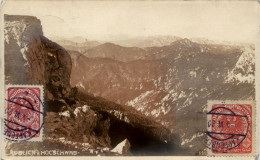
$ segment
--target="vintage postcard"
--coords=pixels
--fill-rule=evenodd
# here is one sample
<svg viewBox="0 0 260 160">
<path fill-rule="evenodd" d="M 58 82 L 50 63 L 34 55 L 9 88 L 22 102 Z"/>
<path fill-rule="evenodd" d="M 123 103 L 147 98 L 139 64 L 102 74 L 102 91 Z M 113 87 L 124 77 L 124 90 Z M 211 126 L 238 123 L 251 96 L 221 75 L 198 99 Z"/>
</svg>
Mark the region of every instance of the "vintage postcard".
<svg viewBox="0 0 260 160">
<path fill-rule="evenodd" d="M 257 159 L 259 152 L 258 141 L 259 97 L 259 1 L 122 1 L 42 0 L 32 1 L 4 0 L 1 5 L 1 152 L 3 159 L 122 159 L 157 159 Z"/>
</svg>

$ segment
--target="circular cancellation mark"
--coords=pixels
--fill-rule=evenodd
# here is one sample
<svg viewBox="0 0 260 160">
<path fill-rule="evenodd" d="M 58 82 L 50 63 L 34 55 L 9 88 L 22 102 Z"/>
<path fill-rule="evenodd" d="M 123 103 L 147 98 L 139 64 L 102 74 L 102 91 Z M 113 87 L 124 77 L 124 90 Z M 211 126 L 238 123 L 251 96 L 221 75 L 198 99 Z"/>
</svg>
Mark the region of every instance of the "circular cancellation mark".
<svg viewBox="0 0 260 160">
<path fill-rule="evenodd" d="M 42 110 L 43 104 L 41 99 L 42 89 L 41 87 L 26 87 L 7 87 L 7 97 L 6 102 L 7 100 L 6 115 L 4 121 L 5 125 L 4 134 L 6 136 L 6 140 L 13 141 L 25 141 L 34 140 L 41 137 L 41 130 L 43 126 L 43 115 Z"/>
</svg>

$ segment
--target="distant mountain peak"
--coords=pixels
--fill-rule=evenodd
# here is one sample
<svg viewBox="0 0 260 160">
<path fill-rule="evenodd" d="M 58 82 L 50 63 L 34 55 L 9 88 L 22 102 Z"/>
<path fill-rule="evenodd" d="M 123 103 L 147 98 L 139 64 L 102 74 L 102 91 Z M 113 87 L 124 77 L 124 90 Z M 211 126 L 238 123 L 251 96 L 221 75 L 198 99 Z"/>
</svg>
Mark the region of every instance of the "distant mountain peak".
<svg viewBox="0 0 260 160">
<path fill-rule="evenodd" d="M 114 43 L 108 42 L 105 43 L 98 46 L 96 47 L 122 47 L 123 49 L 123 47 Z"/>
<path fill-rule="evenodd" d="M 125 47 L 137 47 L 141 48 L 154 47 L 160 47 L 164 46 L 169 45 L 173 42 L 177 40 L 179 40 L 182 38 L 175 36 L 171 36 L 167 35 L 169 36 L 157 36 L 139 37 L 134 38 L 118 41 L 115 42 L 115 43 Z"/>
<path fill-rule="evenodd" d="M 178 44 L 183 45 L 184 45 L 189 47 L 194 45 L 197 43 L 195 43 L 190 40 L 186 38 L 182 39 L 181 39 L 174 42 L 169 45 L 180 45 Z"/>
</svg>

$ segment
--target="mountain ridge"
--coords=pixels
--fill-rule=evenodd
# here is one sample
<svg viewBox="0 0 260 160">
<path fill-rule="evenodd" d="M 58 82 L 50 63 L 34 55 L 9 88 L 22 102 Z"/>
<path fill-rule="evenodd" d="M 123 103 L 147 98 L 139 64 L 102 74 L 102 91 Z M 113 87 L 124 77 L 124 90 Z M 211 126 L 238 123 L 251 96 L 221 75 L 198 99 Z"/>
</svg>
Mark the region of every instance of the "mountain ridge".
<svg viewBox="0 0 260 160">
<path fill-rule="evenodd" d="M 71 79 L 71 84 L 78 87 L 82 92 L 91 93 L 95 95 L 104 97 L 119 104 L 131 106 L 147 116 L 152 116 L 160 123 L 165 126 L 173 133 L 180 135 L 180 146 L 190 148 L 192 153 L 196 154 L 204 147 L 203 144 L 199 145 L 200 139 L 207 135 L 196 132 L 205 130 L 205 126 L 201 125 L 206 119 L 201 114 L 205 113 L 208 99 L 220 99 L 225 98 L 234 99 L 254 99 L 254 63 L 250 61 L 254 55 L 254 47 L 231 45 L 232 46 L 217 44 L 199 44 L 187 39 L 181 39 L 167 46 L 157 47 L 150 47 L 145 49 L 147 54 L 141 58 L 125 62 L 108 57 L 87 57 L 83 55 L 73 63 L 72 72 L 74 79 Z M 231 73 L 236 80 L 227 80 Z M 247 80 L 240 80 L 241 75 L 248 77 Z M 243 97 L 237 93 L 245 93 Z M 193 121 L 198 121 L 198 124 L 194 124 Z M 68 52 L 73 55 L 71 51 Z M 76 67 L 81 66 L 81 68 Z"/>
</svg>

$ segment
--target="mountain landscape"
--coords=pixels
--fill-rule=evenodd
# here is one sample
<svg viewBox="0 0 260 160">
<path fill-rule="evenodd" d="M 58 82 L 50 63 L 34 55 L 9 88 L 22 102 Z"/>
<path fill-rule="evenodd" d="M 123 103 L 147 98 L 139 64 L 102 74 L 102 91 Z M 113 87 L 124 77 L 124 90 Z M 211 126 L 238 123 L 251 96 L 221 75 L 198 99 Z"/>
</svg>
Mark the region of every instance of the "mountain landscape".
<svg viewBox="0 0 260 160">
<path fill-rule="evenodd" d="M 201 41 L 171 36 L 158 36 L 134 39 L 117 42 L 82 41 L 62 40 L 54 42 L 45 37 L 42 29 L 40 20 L 31 16 L 5 15 L 5 54 L 5 84 L 39 84 L 44 86 L 45 99 L 44 114 L 44 131 L 45 137 L 43 142 L 36 142 L 32 145 L 27 143 L 12 143 L 7 147 L 22 150 L 35 148 L 39 150 L 44 148 L 53 149 L 77 150 L 81 155 L 198 155 L 207 148 L 200 140 L 206 138 L 206 107 L 208 100 L 218 100 L 255 99 L 255 67 L 254 58 L 255 46 L 248 44 L 242 45 L 218 44 L 208 40 Z"/>
<path fill-rule="evenodd" d="M 106 43 L 92 48 L 85 52 L 68 51 L 72 58 L 72 69 L 71 84 L 83 92 L 90 93 L 96 96 L 100 96 L 117 103 L 123 105 L 131 106 L 144 114 L 148 117 L 152 117 L 158 122 L 169 129 L 173 133 L 180 135 L 180 146 L 186 148 L 190 148 L 195 155 L 206 146 L 200 144 L 200 142 L 205 136 L 206 125 L 202 125 L 206 120 L 206 106 L 208 100 L 230 99 L 234 100 L 239 99 L 254 99 L 255 92 L 254 85 L 254 45 L 234 45 L 207 43 L 201 43 L 194 42 L 188 39 L 178 39 L 170 44 L 160 47 L 135 48 L 131 47 L 125 47 L 110 43 Z"/>
<path fill-rule="evenodd" d="M 11 155 L 12 150 L 36 150 L 41 151 L 45 149 L 49 149 L 77 150 L 79 155 L 169 155 L 175 152 L 173 148 L 178 148 L 174 141 L 174 135 L 170 134 L 169 130 L 154 119 L 147 117 L 140 112 L 129 106 L 121 105 L 97 96 L 81 91 L 70 85 L 72 62 L 70 54 L 61 46 L 45 37 L 43 34 L 40 20 L 35 17 L 29 16 L 9 15 L 5 15 L 5 50 L 4 54 L 5 58 L 5 84 L 44 85 L 44 137 L 43 142 L 33 142 L 33 144 L 24 142 L 8 143 L 6 155 Z"/>
</svg>

